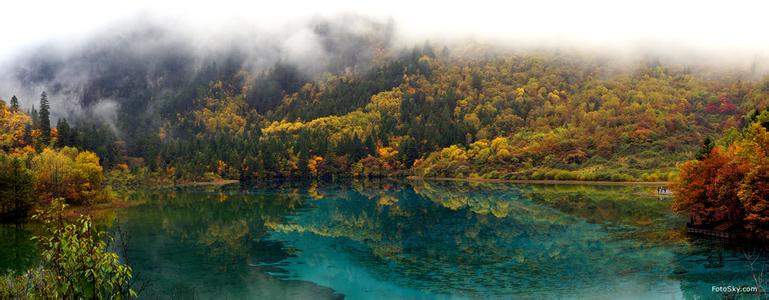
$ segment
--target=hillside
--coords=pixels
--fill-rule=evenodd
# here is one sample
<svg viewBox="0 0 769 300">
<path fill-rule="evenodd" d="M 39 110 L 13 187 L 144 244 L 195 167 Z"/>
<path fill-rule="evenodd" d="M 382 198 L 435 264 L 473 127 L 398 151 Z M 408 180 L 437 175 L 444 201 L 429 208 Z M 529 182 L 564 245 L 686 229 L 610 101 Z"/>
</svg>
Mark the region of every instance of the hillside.
<svg viewBox="0 0 769 300">
<path fill-rule="evenodd" d="M 665 63 L 650 56 L 629 62 L 578 52 L 544 51 L 516 51 L 476 44 L 450 47 L 433 47 L 426 43 L 407 51 L 389 48 L 383 38 L 359 37 L 355 49 L 368 49 L 354 60 L 341 54 L 321 72 L 309 74 L 298 64 L 280 61 L 257 72 L 247 66 L 247 55 L 233 55 L 224 61 L 208 61 L 207 67 L 192 71 L 193 59 L 181 54 L 155 58 L 152 69 L 137 63 L 145 57 L 98 49 L 77 56 L 80 66 L 96 55 L 107 62 L 109 76 L 91 76 L 75 90 L 58 76 L 73 59 L 56 61 L 31 56 L 17 74 L 24 81 L 51 87 L 53 104 L 61 94 L 78 99 L 84 113 L 72 114 L 56 138 L 57 146 L 74 146 L 96 152 L 105 166 L 144 172 L 157 172 L 188 180 L 223 178 L 240 179 L 306 177 L 386 176 L 465 177 L 516 179 L 561 179 L 631 181 L 669 180 L 676 173 L 678 163 L 691 159 L 706 136 L 716 137 L 743 127 L 746 114 L 769 105 L 769 82 L 746 72 Z M 123 61 L 110 59 L 117 54 L 126 57 Z"/>
</svg>

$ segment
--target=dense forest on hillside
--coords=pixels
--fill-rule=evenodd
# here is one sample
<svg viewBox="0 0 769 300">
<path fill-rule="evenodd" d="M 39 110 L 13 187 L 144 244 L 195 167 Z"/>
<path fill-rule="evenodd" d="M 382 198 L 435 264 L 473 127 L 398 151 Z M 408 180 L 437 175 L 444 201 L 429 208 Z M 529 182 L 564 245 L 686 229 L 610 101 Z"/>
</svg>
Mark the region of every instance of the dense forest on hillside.
<svg viewBox="0 0 769 300">
<path fill-rule="evenodd" d="M 3 153 L 69 147 L 92 152 L 99 156 L 101 165 L 123 184 L 142 184 L 147 182 L 201 181 L 223 179 L 372 177 L 399 176 L 635 181 L 659 181 L 673 179 L 679 163 L 692 158 L 705 138 L 733 134 L 746 124 L 746 116 L 769 105 L 769 82 L 752 71 L 677 64 L 651 54 L 626 60 L 587 52 L 551 50 L 516 50 L 487 44 L 396 46 L 391 42 L 392 29 L 385 24 L 366 23 L 366 31 L 351 31 L 342 23 L 320 22 L 312 29 L 326 55 L 312 66 L 281 58 L 264 67 L 254 67 L 260 53 L 250 53 L 245 45 L 201 58 L 167 31 L 147 29 L 121 35 L 105 44 L 101 39 L 68 56 L 52 55 L 50 50 L 33 51 L 20 59 L 11 76 L 29 90 L 47 89 L 53 108 L 42 116 L 38 99 L 13 99 L 6 106 L 0 130 Z"/>
<path fill-rule="evenodd" d="M 706 136 L 717 136 L 743 125 L 746 113 L 767 106 L 769 82 L 754 80 L 747 74 L 665 64 L 649 57 L 622 68 L 601 57 L 573 53 L 500 51 L 478 45 L 438 50 L 426 45 L 371 61 L 372 66 L 362 71 L 325 72 L 315 80 L 308 80 L 297 67 L 280 63 L 256 75 L 235 67 L 203 72 L 167 97 L 168 101 L 153 103 L 154 93 L 169 95 L 169 90 L 142 86 L 93 87 L 103 92 L 132 94 L 118 110 L 116 124 L 83 117 L 69 124 L 65 118 L 58 121 L 57 145 L 77 147 L 96 152 L 106 166 L 127 171 L 158 172 L 189 180 L 218 178 L 247 179 L 277 177 L 397 176 L 410 174 L 431 177 L 472 177 L 518 179 L 637 180 L 668 180 L 679 162 L 690 159 Z M 17 133 L 21 139 L 6 141 L 6 147 L 32 144 L 27 133 Z M 37 129 L 39 116 L 32 109 L 25 128 Z"/>
</svg>

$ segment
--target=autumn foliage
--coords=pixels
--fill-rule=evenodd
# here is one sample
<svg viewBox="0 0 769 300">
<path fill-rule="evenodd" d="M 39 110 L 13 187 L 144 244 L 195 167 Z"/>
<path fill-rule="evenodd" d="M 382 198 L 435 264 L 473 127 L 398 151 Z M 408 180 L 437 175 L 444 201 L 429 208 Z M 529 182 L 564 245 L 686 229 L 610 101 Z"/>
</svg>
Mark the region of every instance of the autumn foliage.
<svg viewBox="0 0 769 300">
<path fill-rule="evenodd" d="M 678 179 L 675 185 L 675 201 L 673 205 L 674 210 L 688 213 L 694 225 L 714 226 L 728 222 L 729 227 L 737 229 L 742 228 L 764 234 L 769 233 L 769 156 L 769 132 L 758 122 L 754 122 L 746 128 L 739 139 L 731 144 L 713 148 L 699 159 L 686 162 L 681 165 Z"/>
<path fill-rule="evenodd" d="M 32 169 L 36 175 L 36 182 L 37 190 L 44 199 L 65 198 L 69 203 L 82 204 L 92 201 L 99 197 L 103 175 L 99 159 L 93 152 L 85 151 L 79 151 L 74 148 L 66 147 L 60 150 L 45 149 L 31 160 Z"/>
<path fill-rule="evenodd" d="M 114 197 L 109 189 L 104 189 L 102 182 L 104 177 L 100 159 L 94 152 L 82 150 L 72 147 L 54 148 L 49 145 L 57 143 L 58 133 L 57 128 L 52 128 L 46 142 L 41 136 L 44 132 L 36 128 L 34 118 L 27 113 L 6 107 L 4 102 L 0 101 L 0 182 L 0 221 L 16 220 L 25 218 L 30 209 L 39 201 L 46 202 L 59 197 L 71 204 L 86 204 L 109 201 Z"/>
</svg>

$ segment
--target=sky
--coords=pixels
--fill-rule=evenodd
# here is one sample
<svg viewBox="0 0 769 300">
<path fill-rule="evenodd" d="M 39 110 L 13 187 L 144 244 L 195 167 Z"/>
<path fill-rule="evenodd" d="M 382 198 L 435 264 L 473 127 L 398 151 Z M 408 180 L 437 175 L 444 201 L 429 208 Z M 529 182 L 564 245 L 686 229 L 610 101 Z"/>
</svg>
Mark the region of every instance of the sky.
<svg viewBox="0 0 769 300">
<path fill-rule="evenodd" d="M 471 38 L 491 41 L 518 42 L 525 41 L 549 44 L 568 43 L 590 47 L 621 47 L 636 46 L 666 48 L 686 47 L 711 52 L 737 51 L 749 54 L 765 52 L 769 45 L 765 32 L 765 18 L 769 1 L 682 1 L 666 0 L 620 1 L 587 0 L 495 1 L 470 0 L 460 1 L 418 1 L 414 0 L 360 1 L 333 0 L 319 1 L 282 0 L 278 1 L 237 1 L 233 0 L 183 1 L 138 0 L 126 1 L 82 0 L 54 1 L 26 0 L 22 1 L 2 1 L 0 8 L 2 24 L 0 28 L 0 61 L 13 58 L 15 54 L 44 41 L 53 41 L 64 44 L 83 38 L 108 26 L 129 21 L 137 15 L 146 14 L 166 20 L 171 24 L 183 24 L 193 30 L 212 32 L 233 24 L 248 24 L 262 29 L 285 26 L 293 22 L 315 16 L 331 16 L 348 13 L 359 14 L 395 22 L 398 35 L 407 40 L 454 38 Z"/>
<path fill-rule="evenodd" d="M 723 1 L 661 0 L 628 1 L 584 0 L 488 1 L 484 0 L 444 1 L 394 0 L 384 1 L 344 0 L 307 1 L 303 0 L 241 1 L 231 0 L 133 0 L 129 1 L 87 0 L 50 1 L 36 0 L 0 0 L 0 97 L 17 94 L 25 107 L 31 106 L 41 91 L 49 88 L 45 86 L 27 86 L 15 77 L 14 68 L 25 62 L 25 54 L 42 53 L 53 56 L 80 53 L 87 47 L 100 47 L 103 38 L 128 32 L 145 24 L 167 26 L 174 38 L 184 41 L 185 49 L 203 56 L 222 46 L 225 51 L 231 41 L 250 46 L 248 61 L 254 69 L 272 65 L 276 59 L 285 59 L 301 66 L 303 70 L 323 69 L 326 53 L 307 25 L 318 19 L 349 23 L 348 30 L 367 30 L 365 26 L 352 23 L 357 18 L 337 18 L 350 15 L 383 24 L 393 24 L 395 32 L 391 49 L 418 45 L 430 40 L 432 45 L 463 43 L 468 40 L 494 45 L 585 50 L 595 50 L 631 60 L 650 55 L 687 64 L 758 70 L 758 75 L 769 74 L 769 40 L 766 36 L 765 16 L 769 10 L 769 2 L 738 0 Z M 83 108 L 79 92 L 86 84 L 91 72 L 74 63 L 62 67 L 53 82 L 63 83 L 69 93 L 50 96 L 53 108 L 60 113 L 77 114 L 87 110 L 111 120 L 120 104 L 114 99 L 101 99 L 92 107 Z M 166 52 L 163 41 L 137 45 L 131 51 L 154 57 L 153 49 Z"/>
</svg>

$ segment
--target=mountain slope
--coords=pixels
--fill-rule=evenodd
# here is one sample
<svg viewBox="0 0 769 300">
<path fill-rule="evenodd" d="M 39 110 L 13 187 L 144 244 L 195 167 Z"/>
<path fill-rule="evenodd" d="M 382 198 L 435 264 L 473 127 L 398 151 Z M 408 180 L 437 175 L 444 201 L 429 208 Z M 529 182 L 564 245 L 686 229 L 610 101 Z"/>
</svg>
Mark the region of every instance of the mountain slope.
<svg viewBox="0 0 769 300">
<path fill-rule="evenodd" d="M 83 104 L 91 94 L 120 100 L 115 124 L 96 118 L 79 118 L 70 137 L 61 138 L 62 143 L 94 150 L 110 165 L 127 164 L 132 168 L 173 171 L 178 178 L 195 179 L 214 176 L 233 178 L 369 176 L 416 175 L 442 177 L 472 177 L 522 179 L 629 180 L 669 180 L 678 163 L 691 157 L 705 136 L 717 136 L 744 125 L 744 115 L 768 105 L 769 84 L 746 73 L 661 63 L 656 59 L 639 59 L 631 63 L 583 53 L 552 51 L 514 51 L 474 44 L 438 50 L 427 44 L 409 51 L 382 51 L 380 38 L 360 38 L 360 42 L 377 54 L 348 61 L 350 67 L 329 69 L 318 75 L 307 74 L 299 64 L 281 61 L 257 73 L 247 67 L 247 56 L 231 55 L 227 63 L 207 62 L 208 67 L 186 74 L 191 61 L 178 54 L 179 59 L 151 72 L 131 62 L 106 60 L 104 74 L 84 81 Z M 35 83 L 47 63 L 27 63 L 38 72 L 26 72 L 23 79 Z M 344 65 L 345 55 L 335 56 L 334 65 Z M 84 53 L 82 57 L 108 55 L 98 51 Z M 72 60 L 52 64 L 63 70 Z"/>
</svg>

